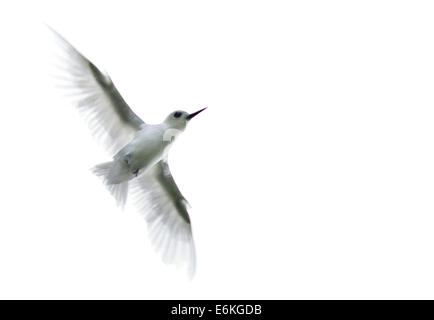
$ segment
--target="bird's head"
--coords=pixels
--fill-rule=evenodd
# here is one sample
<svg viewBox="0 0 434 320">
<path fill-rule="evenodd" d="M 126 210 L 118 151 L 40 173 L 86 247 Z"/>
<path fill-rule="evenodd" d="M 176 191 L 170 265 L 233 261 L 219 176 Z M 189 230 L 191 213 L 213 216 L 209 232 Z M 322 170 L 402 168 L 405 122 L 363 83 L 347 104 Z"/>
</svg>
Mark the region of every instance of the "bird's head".
<svg viewBox="0 0 434 320">
<path fill-rule="evenodd" d="M 166 118 L 164 122 L 172 129 L 183 131 L 184 131 L 189 121 L 201 112 L 205 110 L 207 108 L 204 108 L 192 113 L 188 113 L 185 111 L 180 110 L 170 113 Z"/>
</svg>

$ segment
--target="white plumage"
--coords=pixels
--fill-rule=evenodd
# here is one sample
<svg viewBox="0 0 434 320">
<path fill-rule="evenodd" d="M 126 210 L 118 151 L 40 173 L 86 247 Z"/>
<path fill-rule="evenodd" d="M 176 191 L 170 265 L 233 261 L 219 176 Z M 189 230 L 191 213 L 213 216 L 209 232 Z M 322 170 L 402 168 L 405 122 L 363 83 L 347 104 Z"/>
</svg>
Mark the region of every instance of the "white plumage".
<svg viewBox="0 0 434 320">
<path fill-rule="evenodd" d="M 92 133 L 105 147 L 112 156 L 112 161 L 99 164 L 93 168 L 93 173 L 101 178 L 119 206 L 124 207 L 129 194 L 147 221 L 150 239 L 155 248 L 162 256 L 164 262 L 185 267 L 192 278 L 195 272 L 196 256 L 190 220 L 187 209 L 187 202 L 179 190 L 170 172 L 167 162 L 167 155 L 170 146 L 179 134 L 184 131 L 189 120 L 206 108 L 191 114 L 184 111 L 175 111 L 168 115 L 164 122 L 155 125 L 147 124 L 133 112 L 121 96 L 108 75 L 104 74 L 61 36 L 50 28 L 62 49 L 63 57 L 57 69 L 60 73 L 58 79 L 62 81 L 62 85 L 74 99 L 75 104 L 84 117 Z"/>
</svg>

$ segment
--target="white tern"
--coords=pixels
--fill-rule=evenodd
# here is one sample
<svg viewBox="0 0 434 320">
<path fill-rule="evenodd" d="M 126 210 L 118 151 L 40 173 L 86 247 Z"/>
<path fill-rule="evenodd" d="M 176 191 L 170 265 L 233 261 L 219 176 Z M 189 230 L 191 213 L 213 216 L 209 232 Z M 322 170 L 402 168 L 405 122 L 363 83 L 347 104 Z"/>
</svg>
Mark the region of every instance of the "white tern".
<svg viewBox="0 0 434 320">
<path fill-rule="evenodd" d="M 106 148 L 112 156 L 112 161 L 97 165 L 92 169 L 93 173 L 101 178 L 119 206 L 123 207 L 130 195 L 147 221 L 149 237 L 156 250 L 161 253 L 164 262 L 186 268 L 190 277 L 194 276 L 196 261 L 195 248 L 190 220 L 187 209 L 188 203 L 178 188 L 171 174 L 167 160 L 169 148 L 178 135 L 184 131 L 190 120 L 205 109 L 190 113 L 180 110 L 170 113 L 161 124 L 147 124 L 133 112 L 117 90 L 109 76 L 101 71 L 57 32 L 50 28 L 64 54 L 61 65 L 56 67 L 61 73 L 58 78 L 63 81 L 62 87 L 67 88 L 75 98 L 74 102 L 88 124 L 93 134 Z"/>
</svg>

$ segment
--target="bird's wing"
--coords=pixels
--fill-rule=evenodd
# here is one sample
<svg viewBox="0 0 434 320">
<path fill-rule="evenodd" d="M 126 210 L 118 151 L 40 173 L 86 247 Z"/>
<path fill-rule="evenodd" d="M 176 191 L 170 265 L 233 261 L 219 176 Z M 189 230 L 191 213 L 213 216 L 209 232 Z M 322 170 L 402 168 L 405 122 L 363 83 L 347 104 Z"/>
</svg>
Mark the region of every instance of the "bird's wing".
<svg viewBox="0 0 434 320">
<path fill-rule="evenodd" d="M 108 75 L 104 74 L 90 61 L 77 50 L 65 39 L 54 30 L 50 28 L 54 35 L 57 42 L 62 50 L 62 56 L 58 58 L 62 64 L 55 67 L 58 73 L 59 87 L 68 91 L 68 96 L 72 97 L 74 103 L 83 114 L 86 121 L 93 134 L 111 153 L 115 153 L 132 139 L 136 131 L 140 129 L 144 122 L 135 114 L 124 100 L 116 88 Z"/>
<path fill-rule="evenodd" d="M 187 210 L 187 202 L 179 190 L 171 174 L 166 160 L 162 160 L 147 172 L 131 181 L 131 187 L 132 195 L 137 205 L 140 212 L 143 213 L 148 224 L 148 230 L 149 236 L 154 247 L 162 256 L 164 262 L 187 268 L 188 274 L 192 277 L 195 271 L 196 257 L 191 225 L 189 216 Z"/>
</svg>

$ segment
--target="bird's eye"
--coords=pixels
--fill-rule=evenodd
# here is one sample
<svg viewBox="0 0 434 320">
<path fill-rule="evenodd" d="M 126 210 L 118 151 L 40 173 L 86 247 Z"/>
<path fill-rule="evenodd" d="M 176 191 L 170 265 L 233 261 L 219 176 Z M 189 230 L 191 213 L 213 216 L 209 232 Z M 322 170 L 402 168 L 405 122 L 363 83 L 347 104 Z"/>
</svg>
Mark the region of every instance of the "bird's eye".
<svg viewBox="0 0 434 320">
<path fill-rule="evenodd" d="M 175 118 L 179 118 L 181 116 L 181 112 L 175 112 L 174 115 Z"/>
</svg>

